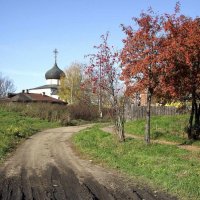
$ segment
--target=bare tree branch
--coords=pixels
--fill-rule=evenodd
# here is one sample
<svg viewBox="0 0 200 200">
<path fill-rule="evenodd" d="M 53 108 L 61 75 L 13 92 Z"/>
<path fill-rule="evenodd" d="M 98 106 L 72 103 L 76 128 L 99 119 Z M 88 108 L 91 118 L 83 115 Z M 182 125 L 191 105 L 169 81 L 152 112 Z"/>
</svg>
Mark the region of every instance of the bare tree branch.
<svg viewBox="0 0 200 200">
<path fill-rule="evenodd" d="M 8 95 L 8 93 L 16 92 L 14 91 L 16 90 L 12 80 L 7 77 L 3 76 L 0 72 L 0 97 L 4 97 Z"/>
</svg>

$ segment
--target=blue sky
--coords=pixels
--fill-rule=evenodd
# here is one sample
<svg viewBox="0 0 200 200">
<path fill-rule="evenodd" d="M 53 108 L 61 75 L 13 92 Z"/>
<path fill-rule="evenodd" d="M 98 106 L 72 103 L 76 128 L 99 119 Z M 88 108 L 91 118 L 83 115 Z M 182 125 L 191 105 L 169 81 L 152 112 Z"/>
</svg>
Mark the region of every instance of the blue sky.
<svg viewBox="0 0 200 200">
<path fill-rule="evenodd" d="M 172 13 L 176 2 L 175 0 L 110 0 L 0 0 L 0 71 L 3 75 L 8 77 L 13 80 L 18 92 L 24 89 L 31 88 L 46 84 L 44 73 L 53 66 L 54 62 L 53 50 L 57 48 L 59 52 L 58 57 L 58 66 L 63 70 L 73 62 L 77 61 L 85 63 L 84 55 L 93 52 L 93 45 L 100 43 L 100 36 L 108 31 L 110 32 L 110 43 L 119 49 L 122 48 L 122 40 L 124 35 L 121 29 L 120 24 L 130 25 L 132 22 L 131 18 L 139 15 L 142 10 L 146 10 L 151 6 L 156 11 L 160 13 Z M 200 0 L 180 0 L 182 13 L 188 16 L 195 17 L 200 15 Z"/>
</svg>

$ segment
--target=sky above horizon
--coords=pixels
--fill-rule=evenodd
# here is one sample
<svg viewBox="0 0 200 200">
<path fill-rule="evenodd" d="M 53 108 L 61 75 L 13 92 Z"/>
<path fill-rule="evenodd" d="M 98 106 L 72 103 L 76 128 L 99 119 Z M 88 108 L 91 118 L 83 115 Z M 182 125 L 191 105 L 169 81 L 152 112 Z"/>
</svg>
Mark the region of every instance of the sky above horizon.
<svg viewBox="0 0 200 200">
<path fill-rule="evenodd" d="M 100 36 L 108 31 L 110 32 L 109 43 L 113 45 L 120 50 L 123 46 L 122 41 L 124 35 L 119 24 L 129 25 L 133 25 L 132 17 L 138 17 L 142 10 L 146 11 L 151 6 L 153 10 L 161 13 L 173 13 L 176 2 L 176 0 L 161 1 L 157 0 L 66 0 L 6 0 L 0 0 L 0 31 L 1 35 L 0 40 L 0 72 L 4 76 L 6 76 L 13 80 L 17 93 L 24 89 L 32 88 L 46 84 L 45 75 L 46 71 L 50 69 L 54 64 L 54 58 L 53 51 L 56 47 L 59 51 L 57 62 L 59 67 L 63 70 L 67 68 L 72 62 L 76 62 L 86 63 L 84 56 L 94 52 L 93 46 L 100 43 Z M 180 0 L 181 6 L 181 13 L 187 16 L 193 17 L 200 16 L 200 0 Z"/>
</svg>

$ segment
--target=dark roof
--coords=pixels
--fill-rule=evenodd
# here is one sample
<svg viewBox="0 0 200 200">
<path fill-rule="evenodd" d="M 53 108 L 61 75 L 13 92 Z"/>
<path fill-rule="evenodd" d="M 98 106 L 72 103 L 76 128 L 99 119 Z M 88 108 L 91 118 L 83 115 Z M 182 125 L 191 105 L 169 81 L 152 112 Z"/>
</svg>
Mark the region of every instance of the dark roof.
<svg viewBox="0 0 200 200">
<path fill-rule="evenodd" d="M 48 84 L 50 85 L 45 85 L 34 88 L 29 89 L 29 90 L 40 89 L 50 89 L 48 88 L 53 89 L 58 89 L 58 85 L 54 84 Z"/>
<path fill-rule="evenodd" d="M 53 98 L 49 96 L 41 94 L 29 93 L 19 93 L 14 96 L 10 98 L 9 97 L 9 101 L 14 102 L 38 102 L 53 103 L 64 104 L 66 103 L 58 99 Z"/>
<path fill-rule="evenodd" d="M 20 93 L 10 98 L 11 101 L 14 102 L 26 102 L 30 101 L 30 98 L 25 95 L 25 93 Z"/>
<path fill-rule="evenodd" d="M 54 65 L 50 70 L 49 70 L 46 72 L 45 77 L 47 79 L 59 79 L 63 76 L 65 76 L 65 73 L 58 67 L 56 61 Z"/>
<path fill-rule="evenodd" d="M 10 98 L 16 95 L 18 93 L 8 93 L 7 97 L 8 95 L 8 98 Z"/>
</svg>

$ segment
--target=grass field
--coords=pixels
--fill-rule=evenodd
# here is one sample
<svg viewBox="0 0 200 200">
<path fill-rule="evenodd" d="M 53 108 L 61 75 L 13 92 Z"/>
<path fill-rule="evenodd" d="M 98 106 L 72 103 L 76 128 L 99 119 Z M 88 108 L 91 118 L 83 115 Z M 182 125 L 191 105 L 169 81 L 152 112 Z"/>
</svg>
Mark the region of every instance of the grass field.
<svg viewBox="0 0 200 200">
<path fill-rule="evenodd" d="M 38 119 L 36 118 L 32 118 L 28 117 L 20 116 L 20 114 L 15 112 L 8 112 L 0 109 L 0 160 L 10 151 L 24 138 L 28 137 L 33 134 L 39 131 L 44 129 L 57 127 L 60 125 L 57 123 L 51 123 L 47 121 Z"/>
<path fill-rule="evenodd" d="M 169 141 L 179 142 L 183 142 L 186 140 L 187 136 L 184 130 L 188 123 L 189 116 L 187 115 L 176 115 L 174 116 L 153 116 L 151 119 L 151 138 L 154 139 L 163 139 Z M 144 136 L 145 126 L 145 119 L 140 119 L 142 120 L 130 121 L 126 123 L 125 124 L 125 131 L 126 133 Z"/>
<path fill-rule="evenodd" d="M 200 198 L 200 152 L 193 152 L 181 149 L 173 145 L 157 144 L 145 145 L 142 140 L 132 139 L 128 139 L 123 143 L 119 143 L 115 137 L 100 130 L 98 126 L 94 126 L 94 127 L 81 131 L 80 134 L 75 135 L 72 140 L 77 149 L 83 155 L 87 155 L 89 159 L 106 165 L 115 168 L 132 176 L 135 180 L 139 180 L 148 184 L 155 189 L 162 189 L 173 194 L 177 195 L 182 199 L 187 199 L 196 200 Z"/>
</svg>

